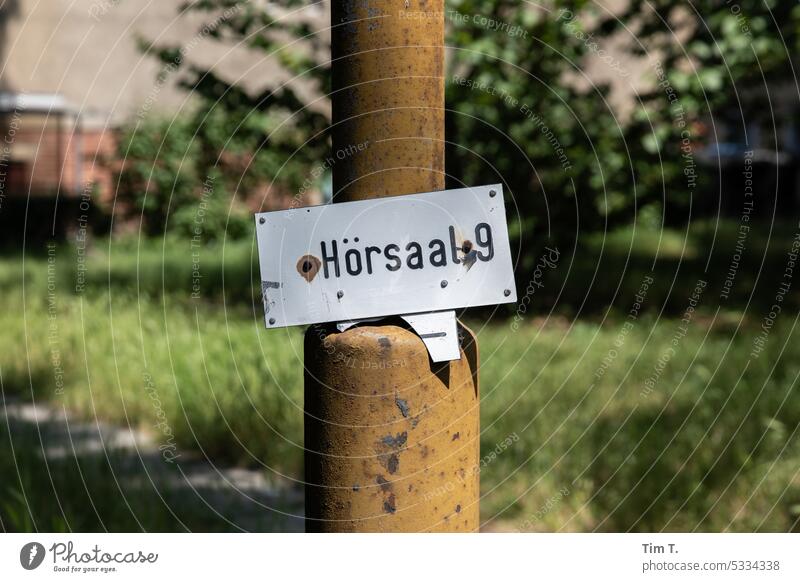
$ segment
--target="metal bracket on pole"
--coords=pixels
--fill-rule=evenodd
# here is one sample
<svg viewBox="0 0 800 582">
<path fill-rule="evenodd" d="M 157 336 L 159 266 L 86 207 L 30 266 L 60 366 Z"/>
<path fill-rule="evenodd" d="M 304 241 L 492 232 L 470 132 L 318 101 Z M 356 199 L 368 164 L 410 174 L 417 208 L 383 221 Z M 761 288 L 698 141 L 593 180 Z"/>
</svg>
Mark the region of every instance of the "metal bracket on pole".
<svg viewBox="0 0 800 582">
<path fill-rule="evenodd" d="M 422 339 L 433 362 L 440 362 L 460 360 L 460 348 L 458 338 L 455 311 L 450 309 L 449 311 L 433 312 L 399 316 L 410 325 L 416 334 Z M 357 320 L 337 323 L 337 329 L 342 332 L 357 324 L 377 321 L 383 318 L 370 318 L 372 319 Z"/>
</svg>

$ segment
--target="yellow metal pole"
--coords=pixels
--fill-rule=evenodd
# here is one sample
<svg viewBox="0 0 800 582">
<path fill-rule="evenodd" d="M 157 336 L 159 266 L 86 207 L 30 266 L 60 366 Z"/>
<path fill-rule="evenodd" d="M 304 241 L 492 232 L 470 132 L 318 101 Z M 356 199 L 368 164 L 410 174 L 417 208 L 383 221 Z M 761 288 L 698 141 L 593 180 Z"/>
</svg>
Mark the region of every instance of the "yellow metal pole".
<svg viewBox="0 0 800 582">
<path fill-rule="evenodd" d="M 306 531 L 357 532 L 477 531 L 479 523 L 479 404 L 477 374 L 477 342 L 471 331 L 460 325 L 462 359 L 444 364 L 432 364 L 421 338 L 400 324 L 362 325 L 338 334 L 334 327 L 310 327 L 305 338 L 305 407 Z M 366 2 L 332 0 L 332 9 L 334 194 L 337 202 L 444 189 L 444 0 L 381 0 Z"/>
</svg>

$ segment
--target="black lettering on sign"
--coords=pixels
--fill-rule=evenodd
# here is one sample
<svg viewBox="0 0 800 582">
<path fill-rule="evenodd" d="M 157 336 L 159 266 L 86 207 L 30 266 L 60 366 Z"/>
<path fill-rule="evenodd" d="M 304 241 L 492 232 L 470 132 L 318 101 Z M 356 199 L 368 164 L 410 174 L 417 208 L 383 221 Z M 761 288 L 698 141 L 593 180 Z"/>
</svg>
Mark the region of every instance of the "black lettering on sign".
<svg viewBox="0 0 800 582">
<path fill-rule="evenodd" d="M 361 255 L 359 251 L 355 249 L 350 249 L 345 254 L 345 263 L 348 274 L 355 276 L 359 275 L 362 270 L 362 264 Z"/>
<path fill-rule="evenodd" d="M 428 244 L 430 249 L 438 248 L 432 252 L 430 256 L 430 261 L 433 266 L 440 267 L 446 266 L 447 262 L 446 250 L 444 242 L 439 239 L 434 239 Z"/>
<path fill-rule="evenodd" d="M 387 262 L 386 267 L 391 272 L 397 271 L 401 268 L 402 264 L 401 260 L 396 253 L 400 251 L 400 247 L 395 244 L 388 244 L 384 249 L 384 254 L 387 259 L 394 262 L 394 266 Z M 395 252 L 390 252 L 391 249 Z"/>
<path fill-rule="evenodd" d="M 449 226 L 449 235 L 451 252 L 452 260 L 455 264 L 460 264 L 461 262 L 459 259 L 457 254 L 458 248 L 456 243 L 455 230 L 453 226 Z"/>
<path fill-rule="evenodd" d="M 336 279 L 340 276 L 340 272 L 338 260 L 338 253 L 336 240 L 331 241 L 332 253 L 331 257 L 327 253 L 325 242 L 321 242 L 321 252 L 323 261 L 324 275 L 325 279 L 329 278 L 329 272 L 328 265 L 331 261 L 334 265 L 334 271 Z"/>
<path fill-rule="evenodd" d="M 373 273 L 372 258 L 372 254 L 375 253 L 380 254 L 382 250 L 378 247 L 374 246 L 368 246 L 365 250 L 366 257 L 367 271 L 368 275 Z"/>
<path fill-rule="evenodd" d="M 454 226 L 448 226 L 449 252 L 448 245 L 442 238 L 431 238 L 426 245 L 417 241 L 409 241 L 401 252 L 399 244 L 391 243 L 382 247 L 371 245 L 360 248 L 350 248 L 343 254 L 343 267 L 347 274 L 354 277 L 373 274 L 377 265 L 374 260 L 376 256 L 383 255 L 387 261 L 384 266 L 389 272 L 396 272 L 405 267 L 412 270 L 420 270 L 429 266 L 437 268 L 446 267 L 451 264 L 472 266 L 476 258 L 483 262 L 491 261 L 495 255 L 492 227 L 488 223 L 480 222 L 474 228 L 475 243 L 465 239 L 459 244 Z M 320 242 L 323 273 L 325 278 L 339 278 L 341 274 L 339 247 L 336 240 Z M 349 239 L 342 239 L 342 243 L 347 244 Z M 463 262 L 469 254 L 469 263 Z M 426 256 L 424 248 L 429 251 Z"/>
<path fill-rule="evenodd" d="M 486 253 L 477 252 L 478 258 L 483 261 L 490 261 L 494 256 L 494 251 L 492 233 L 490 225 L 486 223 L 479 223 L 475 228 L 475 236 L 477 245 L 483 249 L 487 249 Z"/>
<path fill-rule="evenodd" d="M 406 247 L 406 251 L 412 251 L 408 256 L 406 263 L 409 268 L 414 269 L 421 269 L 424 267 L 423 262 L 422 252 L 422 248 L 420 244 L 416 242 L 410 242 Z"/>
</svg>

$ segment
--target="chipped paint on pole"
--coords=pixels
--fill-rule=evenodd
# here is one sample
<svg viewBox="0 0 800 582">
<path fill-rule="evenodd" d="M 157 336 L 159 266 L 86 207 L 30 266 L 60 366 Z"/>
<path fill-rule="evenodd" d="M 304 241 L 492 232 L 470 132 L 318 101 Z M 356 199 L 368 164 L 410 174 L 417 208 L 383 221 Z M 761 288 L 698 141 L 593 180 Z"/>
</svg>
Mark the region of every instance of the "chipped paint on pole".
<svg viewBox="0 0 800 582">
<path fill-rule="evenodd" d="M 445 182 L 444 163 L 444 0 L 425 1 L 395 0 L 332 0 L 333 151 L 366 142 L 369 146 L 348 156 L 346 163 L 335 165 L 333 176 L 333 190 L 336 201 L 353 200 L 443 190 Z"/>
<path fill-rule="evenodd" d="M 460 361 L 431 365 L 424 345 L 415 333 L 396 325 L 354 327 L 342 333 L 315 335 L 316 327 L 306 336 L 306 499 L 307 531 L 348 532 L 475 532 L 479 525 L 479 431 L 477 378 L 477 346 L 467 331 Z"/>
<path fill-rule="evenodd" d="M 462 359 L 442 364 L 432 364 L 423 341 L 398 319 L 394 324 L 356 326 L 338 334 L 333 326 L 311 326 L 305 336 L 305 401 L 306 527 L 308 531 L 412 532 L 417 531 L 477 531 L 479 524 L 479 428 L 478 359 L 476 337 L 460 325 Z M 333 168 L 334 201 L 349 201 L 444 189 L 444 0 L 332 0 L 333 107 L 333 151 L 368 141 L 369 147 L 355 152 Z"/>
</svg>

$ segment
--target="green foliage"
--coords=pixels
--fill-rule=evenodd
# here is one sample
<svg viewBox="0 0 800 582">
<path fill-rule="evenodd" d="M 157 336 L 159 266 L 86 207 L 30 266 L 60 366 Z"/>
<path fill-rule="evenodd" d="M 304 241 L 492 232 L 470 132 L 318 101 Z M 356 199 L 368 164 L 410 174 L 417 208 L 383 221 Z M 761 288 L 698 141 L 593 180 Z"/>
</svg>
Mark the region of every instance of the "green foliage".
<svg viewBox="0 0 800 582">
<path fill-rule="evenodd" d="M 621 34 L 629 52 L 648 62 L 648 77 L 654 84 L 637 96 L 641 102 L 628 129 L 636 177 L 642 191 L 654 196 L 664 192 L 667 214 L 683 222 L 695 203 L 720 196 L 708 187 L 713 185 L 716 161 L 699 174 L 696 185 L 692 185 L 687 165 L 704 145 L 718 141 L 737 142 L 749 148 L 780 149 L 791 145 L 781 142 L 781 130 L 774 125 L 797 117 L 798 110 L 792 58 L 800 46 L 800 4 L 789 2 L 767 2 L 756 0 L 729 2 L 701 1 L 687 5 L 669 0 L 658 0 L 654 2 L 630 2 L 622 13 L 601 20 L 597 30 L 603 34 Z M 776 109 L 784 109 L 787 87 L 790 95 L 789 112 L 777 113 Z M 636 23 L 635 36 L 623 27 Z"/>
<path fill-rule="evenodd" d="M 195 67 L 186 56 L 200 38 L 211 38 L 224 42 L 233 40 L 252 49 L 266 52 L 287 70 L 303 71 L 304 80 L 316 79 L 323 90 L 328 83 L 326 67 L 313 68 L 318 47 L 325 43 L 318 37 L 309 37 L 302 44 L 286 46 L 287 35 L 308 35 L 308 25 L 303 23 L 277 24 L 263 5 L 243 0 L 219 0 L 188 3 L 180 10 L 207 13 L 207 21 L 185 45 L 152 45 L 143 40 L 140 46 L 163 65 L 158 77 L 159 85 L 181 70 L 183 87 L 192 93 L 194 105 L 171 120 L 148 120 L 127 130 L 120 145 L 120 154 L 126 161 L 121 172 L 121 198 L 143 213 L 144 225 L 150 233 L 173 232 L 185 237 L 196 235 L 198 211 L 207 207 L 206 222 L 200 227 L 204 240 L 240 238 L 251 230 L 247 213 L 269 204 L 268 197 L 292 194 L 308 179 L 309 168 L 328 152 L 328 119 L 314 107 L 308 107 L 291 83 L 254 92 L 225 81 L 214 72 Z M 214 196 L 202 197 L 210 188 Z M 297 3 L 281 2 L 289 8 Z"/>
<path fill-rule="evenodd" d="M 226 238 L 240 239 L 250 233 L 251 214 L 241 197 L 230 194 L 238 188 L 230 165 L 218 160 L 211 161 L 204 157 L 210 143 L 216 143 L 222 140 L 220 132 L 226 123 L 211 115 L 208 122 L 198 126 L 198 120 L 189 116 L 178 116 L 173 119 L 154 118 L 125 129 L 120 140 L 119 151 L 123 160 L 120 172 L 116 203 L 137 219 L 141 230 L 147 235 L 176 235 L 200 245 Z M 248 176 L 247 185 L 254 181 L 259 168 L 255 167 Z"/>
<path fill-rule="evenodd" d="M 142 226 L 151 234 L 162 233 L 166 227 L 170 208 L 180 208 L 194 200 L 198 194 L 198 186 L 202 181 L 199 177 L 198 170 L 193 161 L 198 153 L 198 145 L 193 139 L 194 131 L 191 119 L 180 117 L 173 120 L 159 119 L 148 119 L 124 130 L 119 143 L 119 151 L 123 160 L 120 174 L 118 204 L 131 206 L 131 210 L 141 217 Z"/>
<path fill-rule="evenodd" d="M 452 47 L 452 73 L 447 77 L 448 135 L 449 142 L 447 167 L 460 169 L 452 177 L 453 185 L 503 182 L 513 202 L 509 210 L 512 233 L 519 237 L 518 243 L 523 249 L 524 267 L 530 267 L 537 250 L 545 244 L 571 246 L 577 231 L 590 232 L 632 219 L 632 211 L 641 195 L 631 177 L 627 135 L 606 100 L 609 87 L 597 84 L 586 85 L 582 66 L 589 50 L 582 30 L 575 24 L 586 11 L 587 3 L 549 2 L 547 12 L 509 0 L 455 0 L 448 3 L 450 19 L 460 23 L 451 27 L 449 43 Z M 509 25 L 508 32 L 489 30 L 473 17 L 479 15 Z"/>
</svg>

